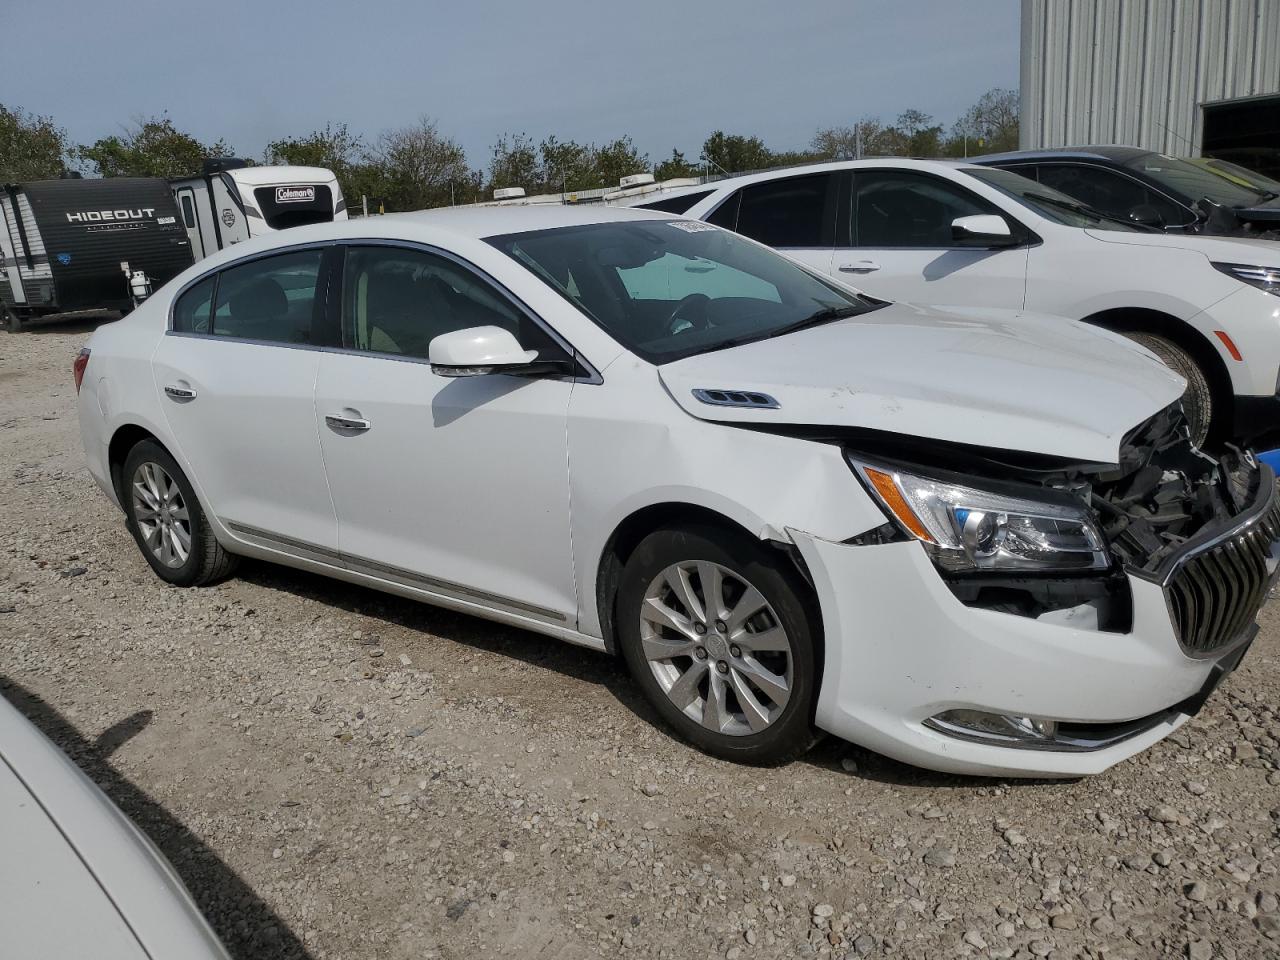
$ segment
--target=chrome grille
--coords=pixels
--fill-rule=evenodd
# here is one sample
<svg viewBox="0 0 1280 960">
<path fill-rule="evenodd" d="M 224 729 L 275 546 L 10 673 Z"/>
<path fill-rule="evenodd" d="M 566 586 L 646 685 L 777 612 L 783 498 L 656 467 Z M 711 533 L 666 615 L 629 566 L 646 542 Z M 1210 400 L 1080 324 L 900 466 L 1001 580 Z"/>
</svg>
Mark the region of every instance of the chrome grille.
<svg viewBox="0 0 1280 960">
<path fill-rule="evenodd" d="M 1274 558 L 1280 536 L 1280 502 L 1272 495 L 1269 508 L 1253 522 L 1235 530 L 1204 549 L 1183 558 L 1166 583 L 1165 590 L 1175 628 L 1184 651 L 1193 656 L 1202 656 L 1219 651 L 1241 638 L 1250 627 L 1273 582 L 1276 565 Z"/>
</svg>

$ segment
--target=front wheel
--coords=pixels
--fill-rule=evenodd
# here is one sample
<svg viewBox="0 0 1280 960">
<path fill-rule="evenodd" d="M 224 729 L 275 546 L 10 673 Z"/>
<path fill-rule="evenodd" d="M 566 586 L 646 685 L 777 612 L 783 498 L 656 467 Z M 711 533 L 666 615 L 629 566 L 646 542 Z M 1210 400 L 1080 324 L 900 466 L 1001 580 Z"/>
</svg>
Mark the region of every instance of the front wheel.
<svg viewBox="0 0 1280 960">
<path fill-rule="evenodd" d="M 231 574 L 237 559 L 218 543 L 189 481 L 169 453 L 155 441 L 145 440 L 135 445 L 126 457 L 122 472 L 123 488 L 122 492 L 128 527 L 148 564 L 161 579 L 178 586 L 206 585 Z"/>
<path fill-rule="evenodd" d="M 1182 400 L 1183 409 L 1190 430 L 1192 443 L 1197 447 L 1203 447 L 1208 439 L 1214 415 L 1214 406 L 1207 376 L 1190 354 L 1168 339 L 1156 335 L 1143 333 L 1124 333 L 1125 337 L 1145 347 L 1157 356 L 1165 365 L 1184 378 L 1187 383 Z"/>
<path fill-rule="evenodd" d="M 684 738 L 711 755 L 746 763 L 777 764 L 805 753 L 816 740 L 812 719 L 816 681 L 816 621 L 807 587 L 785 558 L 748 537 L 704 528 L 656 531 L 641 542 L 622 571 L 616 612 L 620 644 L 634 679 L 662 718 Z"/>
</svg>

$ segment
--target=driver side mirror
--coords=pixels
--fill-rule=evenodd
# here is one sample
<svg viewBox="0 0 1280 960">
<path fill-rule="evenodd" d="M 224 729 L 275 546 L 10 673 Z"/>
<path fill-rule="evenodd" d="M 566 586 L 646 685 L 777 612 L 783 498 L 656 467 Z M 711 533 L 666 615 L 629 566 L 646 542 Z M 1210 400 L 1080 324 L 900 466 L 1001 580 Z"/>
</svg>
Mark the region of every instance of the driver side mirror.
<svg viewBox="0 0 1280 960">
<path fill-rule="evenodd" d="M 1156 207 L 1150 204 L 1139 204 L 1128 211 L 1127 217 L 1132 221 L 1141 225 L 1163 229 L 1166 224 L 1164 218 Z"/>
<path fill-rule="evenodd" d="M 537 351 L 523 349 L 511 332 L 496 326 L 480 326 L 450 332 L 435 337 L 429 342 L 428 355 L 432 373 L 447 377 L 466 377 L 500 373 L 527 372 L 537 357 Z"/>
<path fill-rule="evenodd" d="M 1013 237 L 1007 221 L 999 215 L 988 214 L 959 217 L 952 221 L 952 237 L 959 245 L 978 247 L 1002 247 L 1016 245 L 1017 241 Z"/>
</svg>

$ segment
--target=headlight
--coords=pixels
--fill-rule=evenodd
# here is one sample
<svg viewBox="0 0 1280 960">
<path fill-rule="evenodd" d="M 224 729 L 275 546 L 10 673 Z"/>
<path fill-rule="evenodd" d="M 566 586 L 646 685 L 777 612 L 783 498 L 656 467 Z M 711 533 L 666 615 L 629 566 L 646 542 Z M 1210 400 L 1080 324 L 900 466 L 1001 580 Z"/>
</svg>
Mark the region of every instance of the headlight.
<svg viewBox="0 0 1280 960">
<path fill-rule="evenodd" d="M 1082 504 L 1073 503 L 1070 496 L 1062 493 L 1060 501 L 1033 499 L 971 487 L 956 482 L 914 474 L 892 466 L 860 462 L 849 460 L 890 516 L 905 532 L 922 541 L 940 567 L 954 571 L 1010 571 L 1033 572 L 1102 570 L 1111 566 L 1104 539 Z"/>
<path fill-rule="evenodd" d="M 1280 267 L 1261 266 L 1240 264 L 1213 262 L 1214 268 L 1241 281 L 1271 294 L 1280 296 Z"/>
</svg>

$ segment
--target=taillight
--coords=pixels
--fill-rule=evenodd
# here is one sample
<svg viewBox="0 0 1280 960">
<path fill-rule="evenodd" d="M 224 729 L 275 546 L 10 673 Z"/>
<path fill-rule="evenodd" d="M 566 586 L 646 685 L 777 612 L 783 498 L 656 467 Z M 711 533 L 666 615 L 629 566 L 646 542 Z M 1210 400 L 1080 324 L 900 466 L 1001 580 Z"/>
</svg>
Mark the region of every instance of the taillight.
<svg viewBox="0 0 1280 960">
<path fill-rule="evenodd" d="M 87 347 L 82 347 L 73 362 L 72 368 L 77 395 L 80 391 L 89 360 L 90 356 L 90 349 Z"/>
</svg>

